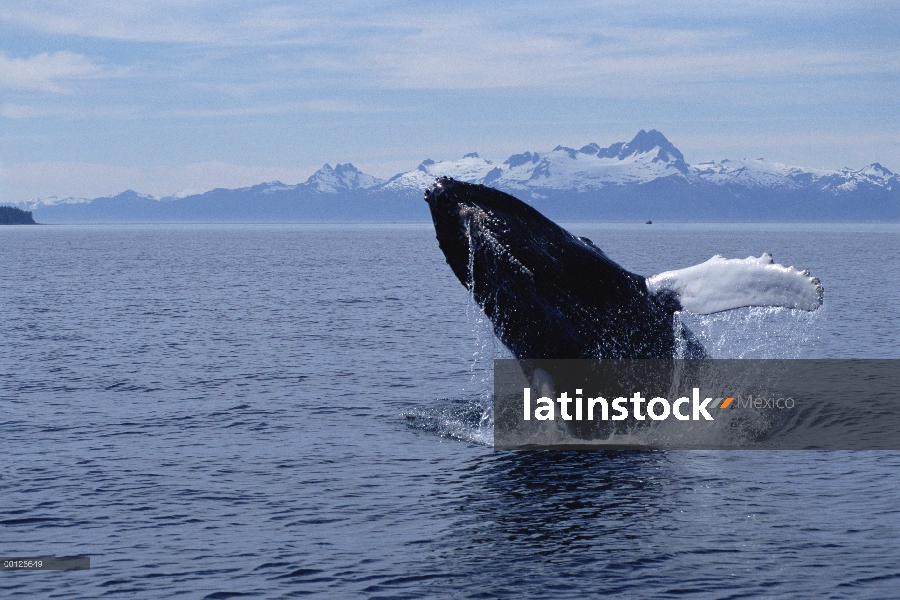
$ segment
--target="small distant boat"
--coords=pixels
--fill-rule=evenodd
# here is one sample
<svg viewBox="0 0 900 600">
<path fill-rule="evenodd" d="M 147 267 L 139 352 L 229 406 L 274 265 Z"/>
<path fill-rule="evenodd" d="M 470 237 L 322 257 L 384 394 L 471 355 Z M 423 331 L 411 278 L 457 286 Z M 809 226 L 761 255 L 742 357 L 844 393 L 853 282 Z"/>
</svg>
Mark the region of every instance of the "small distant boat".
<svg viewBox="0 0 900 600">
<path fill-rule="evenodd" d="M 644 223 L 648 225 L 652 224 L 652 220 L 648 219 L 648 220 Z"/>
</svg>

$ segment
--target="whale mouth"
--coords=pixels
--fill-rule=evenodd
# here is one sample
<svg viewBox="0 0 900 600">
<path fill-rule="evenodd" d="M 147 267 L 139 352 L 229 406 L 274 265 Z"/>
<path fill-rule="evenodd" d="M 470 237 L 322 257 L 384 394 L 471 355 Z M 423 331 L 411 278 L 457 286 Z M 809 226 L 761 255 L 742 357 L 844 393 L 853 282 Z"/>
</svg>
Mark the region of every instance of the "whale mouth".
<svg viewBox="0 0 900 600">
<path fill-rule="evenodd" d="M 459 218 L 465 218 L 473 216 L 479 212 L 484 212 L 483 208 L 473 201 L 468 195 L 458 193 L 461 187 L 456 181 L 447 177 L 439 177 L 432 186 L 426 189 L 424 198 L 432 212 L 433 216 L 439 215 L 444 218 L 455 216 Z"/>
<path fill-rule="evenodd" d="M 471 287 L 475 279 L 476 262 L 483 268 L 489 269 L 491 278 L 504 278 L 500 273 L 522 275 L 533 279 L 533 273 L 517 256 L 516 243 L 510 239 L 510 224 L 516 217 L 502 192 L 485 186 L 460 182 L 441 176 L 425 194 L 425 199 L 431 210 L 440 247 L 453 271 L 466 287 Z M 481 259 L 476 261 L 476 253 Z"/>
<path fill-rule="evenodd" d="M 426 190 L 424 199 L 428 204 L 435 226 L 436 237 L 449 266 L 460 281 L 467 285 L 471 278 L 471 261 L 472 237 L 476 230 L 481 230 L 489 217 L 488 211 L 472 199 L 458 182 L 446 177 L 440 177 Z"/>
<path fill-rule="evenodd" d="M 456 182 L 448 177 L 440 177 L 435 180 L 434 184 L 426 189 L 424 198 L 431 208 L 434 208 L 452 202 L 451 198 L 452 190 L 455 186 Z"/>
<path fill-rule="evenodd" d="M 492 214 L 494 207 L 486 205 L 490 202 L 490 194 L 481 194 L 476 202 L 471 188 L 497 193 L 497 190 L 480 185 L 462 183 L 448 177 L 438 177 L 432 186 L 426 189 L 424 198 L 433 212 L 437 211 L 441 213 L 454 213 L 459 217 L 469 217 L 480 214 L 485 215 Z"/>
</svg>

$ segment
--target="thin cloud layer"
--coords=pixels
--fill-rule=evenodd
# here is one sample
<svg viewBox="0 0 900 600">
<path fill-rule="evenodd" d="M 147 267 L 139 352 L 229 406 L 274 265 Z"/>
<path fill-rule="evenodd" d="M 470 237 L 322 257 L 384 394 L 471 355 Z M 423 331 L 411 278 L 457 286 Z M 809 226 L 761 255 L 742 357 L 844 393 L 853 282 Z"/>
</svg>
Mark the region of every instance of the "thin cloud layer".
<svg viewBox="0 0 900 600">
<path fill-rule="evenodd" d="M 25 58 L 10 58 L 4 53 L 0 53 L 0 87 L 8 89 L 28 90 L 55 93 L 65 93 L 74 81 L 95 78 L 102 74 L 102 68 L 84 55 L 64 51 L 51 53 L 46 52 Z"/>
<path fill-rule="evenodd" d="M 60 2 L 19 3 L 5 2 L 0 20 L 49 35 L 176 47 L 174 52 L 152 48 L 137 61 L 134 77 L 144 76 L 150 64 L 167 65 L 167 74 L 189 73 L 207 81 L 229 76 L 243 81 L 279 75 L 305 88 L 310 82 L 303 78 L 318 78 L 319 83 L 385 88 L 422 89 L 561 88 L 582 91 L 604 85 L 620 89 L 664 82 L 689 82 L 726 76 L 732 78 L 900 73 L 900 50 L 887 39 L 866 36 L 868 48 L 842 47 L 838 39 L 814 39 L 805 30 L 830 14 L 839 19 L 848 10 L 845 4 L 823 3 L 805 7 L 802 3 L 757 3 L 741 8 L 715 6 L 716 10 L 703 18 L 711 3 L 684 4 L 678 14 L 665 4 L 647 12 L 640 4 L 614 3 L 601 8 L 575 10 L 575 5 L 554 5 L 554 10 L 522 4 L 490 8 L 461 5 L 452 8 L 394 3 L 306 3 L 302 6 L 269 2 L 245 4 L 198 2 L 99 2 L 83 5 Z M 45 56 L 72 70 L 94 66 L 85 57 L 64 52 Z M 48 89 L 46 82 L 38 79 L 31 89 Z M 179 54 L 177 47 L 194 46 Z M 790 28 L 783 21 L 796 20 Z"/>
</svg>

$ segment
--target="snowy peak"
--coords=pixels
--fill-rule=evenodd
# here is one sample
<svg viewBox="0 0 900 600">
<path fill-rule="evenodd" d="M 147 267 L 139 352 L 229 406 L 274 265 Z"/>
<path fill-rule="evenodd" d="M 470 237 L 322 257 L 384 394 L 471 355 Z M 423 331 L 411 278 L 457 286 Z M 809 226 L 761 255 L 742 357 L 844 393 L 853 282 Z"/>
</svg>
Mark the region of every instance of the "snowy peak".
<svg viewBox="0 0 900 600">
<path fill-rule="evenodd" d="M 900 177 L 876 163 L 859 170 L 845 168 L 839 171 L 835 170 L 811 169 L 786 165 L 758 158 L 737 160 L 725 159 L 719 162 L 700 163 L 690 167 L 691 173 L 696 181 L 718 185 L 736 185 L 754 189 L 795 189 L 808 188 L 826 192 L 837 193 L 853 191 L 861 187 L 880 188 L 888 191 L 900 189 Z"/>
<path fill-rule="evenodd" d="M 118 201 L 129 201 L 133 202 L 138 201 L 157 201 L 160 199 L 152 195 L 139 193 L 130 189 L 120 193 L 105 197 L 108 199 L 114 199 Z"/>
<path fill-rule="evenodd" d="M 508 168 L 515 168 L 530 163 L 537 165 L 541 160 L 540 156 L 537 152 L 533 153 L 529 152 L 524 152 L 526 153 L 513 155 L 506 160 L 503 164 L 508 166 Z M 596 146 L 596 144 L 592 144 L 592 146 Z"/>
<path fill-rule="evenodd" d="M 882 187 L 890 191 L 896 190 L 900 190 L 900 175 L 893 172 L 876 162 L 860 170 L 855 173 L 856 177 L 864 180 L 870 184 L 875 186 Z"/>
<path fill-rule="evenodd" d="M 39 210 L 45 208 L 56 206 L 75 205 L 87 205 L 95 201 L 99 201 L 112 202 L 118 204 L 132 204 L 141 203 L 149 201 L 158 203 L 161 199 L 151 195 L 139 193 L 130 189 L 120 193 L 91 199 L 72 197 L 61 198 L 56 196 L 51 196 L 42 198 L 38 198 L 14 204 L 16 207 L 26 210 Z"/>
<path fill-rule="evenodd" d="M 413 171 L 396 175 L 383 187 L 387 190 L 423 190 L 432 184 L 436 177 L 447 176 L 471 183 L 479 183 L 510 190 L 529 191 L 534 197 L 544 194 L 540 190 L 559 190 L 584 191 L 614 185 L 642 184 L 659 178 L 672 177 L 687 179 L 690 171 L 680 151 L 659 132 L 642 130 L 629 142 L 619 142 L 605 148 L 593 142 L 578 149 L 560 145 L 548 152 L 535 152 L 529 151 L 511 156 L 501 164 L 497 165 L 475 153 L 466 154 L 461 160 L 436 162 L 430 159 L 425 160 Z"/>
<path fill-rule="evenodd" d="M 654 129 L 648 132 L 641 129 L 635 137 L 621 148 L 618 156 L 621 158 L 634 154 L 639 154 L 656 151 L 661 155 L 671 155 L 672 159 L 684 161 L 683 154 L 659 131 Z M 670 161 L 670 158 L 662 158 L 662 160 Z"/>
<path fill-rule="evenodd" d="M 865 174 L 888 178 L 895 176 L 895 174 L 878 163 L 876 162 L 864 168 L 860 172 Z"/>
<path fill-rule="evenodd" d="M 90 199 L 77 197 L 66 197 L 62 198 L 57 196 L 50 196 L 42 198 L 35 198 L 14 204 L 18 208 L 26 210 L 32 210 L 49 206 L 72 204 L 81 204 L 90 202 Z"/>
<path fill-rule="evenodd" d="M 781 188 L 794 189 L 810 182 L 812 177 L 821 175 L 825 172 L 813 172 L 790 166 L 758 159 L 751 160 L 747 159 L 738 160 L 724 159 L 718 163 L 714 161 L 696 164 L 691 167 L 692 173 L 698 180 L 715 185 L 738 185 L 753 188 Z"/>
<path fill-rule="evenodd" d="M 382 189 L 389 191 L 398 191 L 423 190 L 432 185 L 437 177 L 446 176 L 469 183 L 481 183 L 490 184 L 496 181 L 497 168 L 491 161 L 481 158 L 478 154 L 473 152 L 456 161 L 444 161 L 436 162 L 430 159 L 423 161 L 415 170 L 396 175 L 387 182 Z"/>
<path fill-rule="evenodd" d="M 382 180 L 362 172 L 350 163 L 338 164 L 333 168 L 327 163 L 306 181 L 306 185 L 322 193 L 332 193 L 372 188 L 384 182 Z"/>
<path fill-rule="evenodd" d="M 548 153 L 528 153 L 511 157 L 505 163 L 507 171 L 499 181 L 512 189 L 532 188 L 565 189 L 583 191 L 593 188 L 644 183 L 660 178 L 675 177 L 684 178 L 689 171 L 681 153 L 661 134 L 655 130 L 649 133 L 642 130 L 630 143 L 619 142 L 605 148 L 591 142 L 577 150 L 564 146 L 558 146 Z"/>
<path fill-rule="evenodd" d="M 688 167 L 681 152 L 659 131 L 653 129 L 648 132 L 642 129 L 630 142 L 614 144 L 608 148 L 601 150 L 597 153 L 607 158 L 617 157 L 620 161 L 638 155 L 648 154 L 652 155 L 651 162 L 661 162 L 669 164 L 683 173 L 687 173 Z"/>
<path fill-rule="evenodd" d="M 655 162 L 670 163 L 681 172 L 687 172 L 688 167 L 681 152 L 660 132 L 654 129 L 649 131 L 642 130 L 629 142 L 618 142 L 604 149 L 594 142 L 579 149 L 576 153 L 592 155 L 602 159 L 612 159 L 625 160 L 639 155 L 650 154 L 650 161 Z M 554 151 L 565 150 L 574 160 L 576 151 L 562 146 L 557 146 Z"/>
</svg>

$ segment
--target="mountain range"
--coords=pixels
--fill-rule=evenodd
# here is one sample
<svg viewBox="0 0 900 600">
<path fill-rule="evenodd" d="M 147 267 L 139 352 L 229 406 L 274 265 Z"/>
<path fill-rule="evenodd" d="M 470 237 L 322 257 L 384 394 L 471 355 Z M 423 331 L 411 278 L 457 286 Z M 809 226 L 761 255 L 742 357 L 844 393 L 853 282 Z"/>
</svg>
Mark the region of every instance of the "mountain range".
<svg viewBox="0 0 900 600">
<path fill-rule="evenodd" d="M 189 222 L 379 221 L 426 221 L 430 218 L 421 194 L 440 175 L 502 189 L 529 203 L 553 219 L 589 221 L 642 221 L 649 218 L 662 221 L 900 221 L 900 177 L 876 162 L 862 169 L 820 170 L 783 165 L 759 158 L 688 164 L 681 153 L 659 130 L 641 131 L 631 140 L 602 147 L 593 142 L 578 149 L 559 146 L 550 151 L 530 151 L 513 155 L 499 165 L 472 152 L 455 161 L 424 160 L 417 168 L 384 180 L 361 172 L 351 164 L 325 165 L 303 183 L 291 185 L 275 181 L 238 189 L 217 189 L 184 197 L 156 198 L 131 191 L 97 199 L 51 198 L 20 203 L 16 207 L 33 211 L 35 219 L 43 223 L 76 222 L 154 221 Z"/>
</svg>

